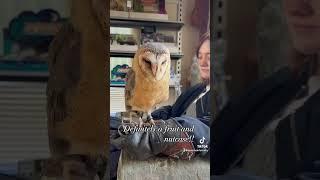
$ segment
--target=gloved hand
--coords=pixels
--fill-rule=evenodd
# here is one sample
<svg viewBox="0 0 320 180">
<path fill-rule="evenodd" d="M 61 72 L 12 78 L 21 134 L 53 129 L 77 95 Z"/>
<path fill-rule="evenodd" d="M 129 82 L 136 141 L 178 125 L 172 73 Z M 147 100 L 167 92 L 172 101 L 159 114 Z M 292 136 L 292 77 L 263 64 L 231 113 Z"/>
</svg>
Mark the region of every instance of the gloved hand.
<svg viewBox="0 0 320 180">
<path fill-rule="evenodd" d="M 169 119 L 172 115 L 172 106 L 168 105 L 169 106 L 164 106 L 152 112 L 151 115 L 153 118 L 153 119 L 157 120 L 158 119 L 165 120 Z"/>
</svg>

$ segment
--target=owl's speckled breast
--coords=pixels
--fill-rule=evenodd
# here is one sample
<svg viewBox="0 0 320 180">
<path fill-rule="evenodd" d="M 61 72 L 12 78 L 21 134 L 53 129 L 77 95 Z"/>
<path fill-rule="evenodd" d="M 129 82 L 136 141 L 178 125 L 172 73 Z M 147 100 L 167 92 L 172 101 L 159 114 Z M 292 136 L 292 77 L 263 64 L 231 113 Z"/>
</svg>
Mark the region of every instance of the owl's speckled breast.
<svg viewBox="0 0 320 180">
<path fill-rule="evenodd" d="M 149 44 L 139 49 L 134 58 L 132 66 L 133 74 L 132 72 L 131 77 L 134 77 L 134 83 L 130 83 L 131 86 L 127 88 L 129 97 L 127 103 L 131 108 L 132 110 L 145 112 L 149 112 L 153 110 L 156 105 L 166 101 L 169 99 L 169 90 L 170 68 L 170 54 L 168 49 L 163 46 L 156 44 Z M 139 64 L 139 60 L 145 51 L 149 52 L 149 57 L 154 61 L 159 59 L 158 55 L 160 54 L 164 56 L 169 61 L 162 61 L 168 63 L 164 70 L 164 75 L 162 79 L 158 81 L 154 79 L 156 79 L 156 75 L 154 71 L 156 69 L 151 69 L 151 64 L 152 64 L 151 60 L 141 65 Z M 155 57 L 151 58 L 150 53 L 155 54 Z M 144 57 L 142 58 L 149 59 Z M 140 67 L 143 65 L 143 68 Z M 148 62 L 150 63 L 148 66 Z"/>
<path fill-rule="evenodd" d="M 165 101 L 168 100 L 169 96 L 169 78 L 164 78 L 164 80 L 153 82 L 142 81 L 136 82 L 136 84 L 134 90 L 135 95 L 134 96 L 131 100 L 131 104 L 134 110 L 142 111 L 147 112 L 153 109 L 156 105 Z"/>
</svg>

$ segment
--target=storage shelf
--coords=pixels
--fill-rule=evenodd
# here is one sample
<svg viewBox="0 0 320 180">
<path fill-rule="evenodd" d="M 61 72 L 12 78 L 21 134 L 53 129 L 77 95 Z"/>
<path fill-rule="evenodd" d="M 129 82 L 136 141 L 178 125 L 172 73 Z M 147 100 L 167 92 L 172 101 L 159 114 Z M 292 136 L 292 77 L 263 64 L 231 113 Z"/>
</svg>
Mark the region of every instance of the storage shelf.
<svg viewBox="0 0 320 180">
<path fill-rule="evenodd" d="M 175 21 L 166 21 L 154 20 L 136 19 L 130 19 L 118 17 L 110 18 L 110 25 L 113 27 L 154 27 L 162 28 L 179 30 L 183 27 L 184 23 Z"/>
<path fill-rule="evenodd" d="M 112 84 L 111 82 L 110 87 L 123 87 L 124 89 L 125 85 L 126 84 Z M 172 85 L 169 85 L 170 88 L 174 88 L 176 86 Z"/>
<path fill-rule="evenodd" d="M 125 52 L 111 51 L 110 54 L 111 57 L 129 57 L 133 58 L 135 54 L 134 52 Z M 170 55 L 172 60 L 178 60 L 182 58 L 183 56 L 183 54 L 172 54 Z"/>
<path fill-rule="evenodd" d="M 32 82 L 47 82 L 48 80 L 48 72 L 30 72 L 12 71 L 2 71 L 1 69 L 0 74 L 0 81 L 15 81 Z"/>
<path fill-rule="evenodd" d="M 18 61 L 14 60 L 5 60 L 1 59 L 0 62 L 0 81 L 16 81 L 37 82 L 47 82 L 49 74 L 48 69 L 48 65 L 45 61 L 31 60 Z"/>
<path fill-rule="evenodd" d="M 116 84 L 110 83 L 110 87 L 125 87 L 125 84 Z"/>
</svg>

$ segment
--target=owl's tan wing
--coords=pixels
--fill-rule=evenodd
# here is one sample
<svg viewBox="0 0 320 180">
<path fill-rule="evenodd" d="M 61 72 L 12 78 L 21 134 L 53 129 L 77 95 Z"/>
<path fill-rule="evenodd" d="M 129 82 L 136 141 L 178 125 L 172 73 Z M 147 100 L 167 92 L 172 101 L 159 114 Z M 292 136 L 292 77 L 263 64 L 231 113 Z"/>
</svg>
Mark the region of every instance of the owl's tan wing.
<svg viewBox="0 0 320 180">
<path fill-rule="evenodd" d="M 47 103 L 49 111 L 55 111 L 48 113 L 49 117 L 55 120 L 59 121 L 64 119 L 66 114 L 66 109 L 65 96 L 66 92 L 72 88 L 77 84 L 80 79 L 80 33 L 75 31 L 71 23 L 66 23 L 60 30 L 51 44 L 49 54 L 49 72 L 50 74 L 47 87 L 47 95 L 48 99 Z"/>
<path fill-rule="evenodd" d="M 71 89 L 76 86 L 80 78 L 80 41 L 81 43 L 80 33 L 76 31 L 71 23 L 65 23 L 60 30 L 56 35 L 50 46 L 49 55 L 49 71 L 50 75 L 48 80 L 47 89 L 47 105 L 48 127 L 50 150 L 56 152 L 60 152 L 62 153 L 67 150 L 68 143 L 61 139 L 59 140 L 55 138 L 55 130 L 57 122 L 62 122 L 67 117 L 68 113 L 68 104 L 66 101 L 66 97 L 68 93 L 70 94 Z"/>
<path fill-rule="evenodd" d="M 110 28 L 107 28 L 107 19 L 106 21 L 107 13 L 107 9 L 109 9 L 108 5 L 108 1 L 104 0 L 91 0 L 92 2 L 92 6 L 97 19 L 99 22 L 101 26 L 102 27 L 98 29 L 104 31 L 102 32 L 105 38 L 109 33 L 106 31 Z"/>
<path fill-rule="evenodd" d="M 127 80 L 125 88 L 125 102 L 126 108 L 127 110 L 131 110 L 132 104 L 131 106 L 130 101 L 134 93 L 135 81 L 135 73 L 131 67 L 126 76 Z"/>
</svg>

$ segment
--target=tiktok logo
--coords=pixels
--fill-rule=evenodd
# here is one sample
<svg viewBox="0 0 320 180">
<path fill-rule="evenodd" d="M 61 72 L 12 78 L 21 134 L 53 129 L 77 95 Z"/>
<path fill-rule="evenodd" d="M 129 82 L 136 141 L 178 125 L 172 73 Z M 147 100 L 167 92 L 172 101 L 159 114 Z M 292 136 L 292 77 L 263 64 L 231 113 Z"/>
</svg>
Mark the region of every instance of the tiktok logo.
<svg viewBox="0 0 320 180">
<path fill-rule="evenodd" d="M 202 137 L 199 142 L 201 143 L 199 144 L 203 144 L 205 140 L 205 137 Z"/>
<path fill-rule="evenodd" d="M 202 137 L 199 141 L 200 144 L 197 145 L 198 151 L 207 151 L 208 147 L 208 145 L 206 144 L 204 144 L 206 139 L 205 137 Z"/>
</svg>

